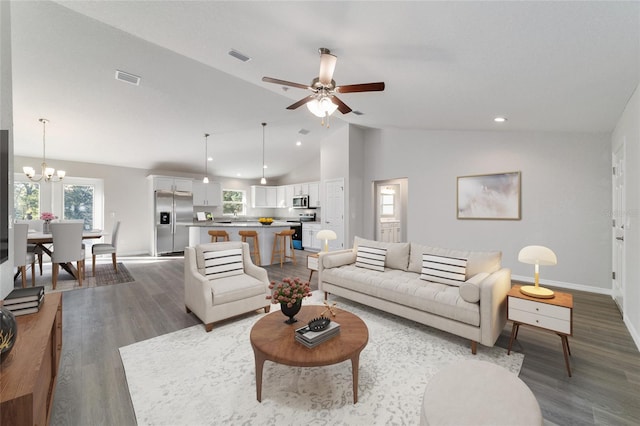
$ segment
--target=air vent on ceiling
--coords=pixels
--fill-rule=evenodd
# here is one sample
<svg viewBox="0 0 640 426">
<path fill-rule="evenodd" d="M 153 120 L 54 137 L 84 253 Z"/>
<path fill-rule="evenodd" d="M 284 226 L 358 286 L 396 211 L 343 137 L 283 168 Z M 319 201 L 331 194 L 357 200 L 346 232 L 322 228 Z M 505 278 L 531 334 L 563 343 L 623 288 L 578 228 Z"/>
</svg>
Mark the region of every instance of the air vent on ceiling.
<svg viewBox="0 0 640 426">
<path fill-rule="evenodd" d="M 135 75 L 118 70 L 116 70 L 115 75 L 116 80 L 118 80 L 131 84 L 138 86 L 140 82 L 140 77 Z"/>
<path fill-rule="evenodd" d="M 231 56 L 242 61 L 243 62 L 247 62 L 251 60 L 251 58 L 241 53 L 234 49 L 232 49 L 227 53 Z"/>
<path fill-rule="evenodd" d="M 311 132 L 310 131 L 306 129 L 302 128 L 303 129 L 300 129 L 298 133 L 304 135 L 306 135 Z"/>
<path fill-rule="evenodd" d="M 357 110 L 353 110 L 352 113 L 359 116 L 365 114 L 362 112 Z"/>
</svg>

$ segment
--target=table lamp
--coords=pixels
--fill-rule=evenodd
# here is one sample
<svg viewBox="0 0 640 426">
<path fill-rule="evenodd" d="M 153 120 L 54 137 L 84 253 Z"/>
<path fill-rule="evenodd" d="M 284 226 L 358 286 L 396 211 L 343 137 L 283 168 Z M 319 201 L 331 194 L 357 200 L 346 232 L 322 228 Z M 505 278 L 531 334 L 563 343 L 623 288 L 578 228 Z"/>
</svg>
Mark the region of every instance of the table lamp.
<svg viewBox="0 0 640 426">
<path fill-rule="evenodd" d="M 327 252 L 328 250 L 328 240 L 333 240 L 337 239 L 337 235 L 336 234 L 333 230 L 323 229 L 324 230 L 320 230 L 315 237 L 321 240 L 324 240 L 324 249 L 323 251 Z"/>
<path fill-rule="evenodd" d="M 527 246 L 520 250 L 518 257 L 519 262 L 535 265 L 535 286 L 522 286 L 520 289 L 521 293 L 531 297 L 540 298 L 554 298 L 554 291 L 539 286 L 539 265 L 557 265 L 557 258 L 554 252 L 545 246 L 532 246 Z"/>
</svg>

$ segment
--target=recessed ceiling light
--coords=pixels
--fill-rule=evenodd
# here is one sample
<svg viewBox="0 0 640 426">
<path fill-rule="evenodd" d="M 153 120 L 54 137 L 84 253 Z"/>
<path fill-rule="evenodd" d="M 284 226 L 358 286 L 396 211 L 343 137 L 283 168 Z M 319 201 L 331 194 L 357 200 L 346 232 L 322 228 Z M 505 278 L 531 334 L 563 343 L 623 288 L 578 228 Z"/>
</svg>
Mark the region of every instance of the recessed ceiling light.
<svg viewBox="0 0 640 426">
<path fill-rule="evenodd" d="M 296 141 L 296 146 L 301 146 L 302 144 L 302 142 L 300 141 Z"/>
<path fill-rule="evenodd" d="M 212 160 L 213 162 L 213 159 L 210 155 L 207 159 L 207 161 L 211 162 Z"/>
<path fill-rule="evenodd" d="M 236 175 L 237 177 L 241 177 L 243 175 L 241 173 L 237 173 Z"/>
<path fill-rule="evenodd" d="M 494 122 L 499 123 L 503 123 L 507 121 L 507 118 L 503 117 L 498 116 L 500 117 L 494 117 Z"/>
<path fill-rule="evenodd" d="M 269 167 L 265 164 L 264 166 L 263 164 L 263 168 L 266 169 Z"/>
</svg>

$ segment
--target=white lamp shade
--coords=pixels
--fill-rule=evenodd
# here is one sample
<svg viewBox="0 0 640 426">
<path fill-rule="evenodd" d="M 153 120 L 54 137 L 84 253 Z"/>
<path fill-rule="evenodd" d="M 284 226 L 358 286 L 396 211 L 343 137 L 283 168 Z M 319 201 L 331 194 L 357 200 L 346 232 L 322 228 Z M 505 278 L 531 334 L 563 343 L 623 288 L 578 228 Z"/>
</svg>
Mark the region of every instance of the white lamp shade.
<svg viewBox="0 0 640 426">
<path fill-rule="evenodd" d="M 322 230 L 317 233 L 316 238 L 320 240 L 333 240 L 337 239 L 337 234 L 332 230 L 324 229 L 326 230 Z"/>
<path fill-rule="evenodd" d="M 326 97 L 319 100 L 315 99 L 311 101 L 306 103 L 308 110 L 318 117 L 321 118 L 325 117 L 325 115 L 331 115 L 337 109 L 337 105 L 332 102 L 329 98 Z"/>
<path fill-rule="evenodd" d="M 546 247 L 542 246 L 533 245 L 531 246 L 527 246 L 520 250 L 518 257 L 518 260 L 523 263 L 531 264 L 544 265 L 557 265 L 557 258 L 555 253 L 550 249 Z"/>
</svg>

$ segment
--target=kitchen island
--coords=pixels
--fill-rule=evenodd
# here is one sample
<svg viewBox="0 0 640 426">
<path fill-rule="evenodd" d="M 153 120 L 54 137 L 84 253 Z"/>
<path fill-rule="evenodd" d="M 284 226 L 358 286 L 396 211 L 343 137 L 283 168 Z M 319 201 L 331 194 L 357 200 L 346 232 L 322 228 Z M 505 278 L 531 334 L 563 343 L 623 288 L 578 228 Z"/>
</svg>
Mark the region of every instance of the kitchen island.
<svg viewBox="0 0 640 426">
<path fill-rule="evenodd" d="M 194 247 L 199 244 L 211 242 L 211 238 L 207 232 L 211 230 L 223 230 L 227 232 L 231 241 L 241 241 L 241 236 L 237 233 L 241 230 L 255 230 L 258 234 L 261 262 L 261 266 L 266 266 L 270 264 L 275 233 L 285 230 L 291 229 L 292 224 L 284 221 L 275 221 L 270 225 L 263 225 L 257 221 L 249 221 L 245 222 L 241 221 L 224 222 L 207 221 L 203 222 L 195 222 L 189 226 L 189 246 Z M 289 246 L 286 254 L 291 255 Z M 279 258 L 273 261 L 279 263 Z"/>
</svg>

